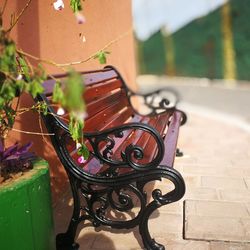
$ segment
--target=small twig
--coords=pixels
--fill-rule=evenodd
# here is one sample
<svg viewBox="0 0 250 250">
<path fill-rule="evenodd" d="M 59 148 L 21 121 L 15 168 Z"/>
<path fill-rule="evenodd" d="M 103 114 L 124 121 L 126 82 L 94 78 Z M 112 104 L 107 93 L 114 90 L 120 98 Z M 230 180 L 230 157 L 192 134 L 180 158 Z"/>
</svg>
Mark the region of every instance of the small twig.
<svg viewBox="0 0 250 250">
<path fill-rule="evenodd" d="M 47 64 L 48 64 L 61 68 L 63 68 L 67 66 L 71 66 L 81 64 L 86 62 L 94 58 L 98 52 L 104 51 L 105 50 L 112 45 L 117 42 L 121 39 L 129 34 L 132 30 L 131 27 L 130 29 L 119 36 L 115 39 L 111 41 L 107 44 L 101 49 L 96 52 L 85 59 L 81 60 L 82 61 L 78 61 L 67 63 L 57 63 L 51 60 L 43 59 L 32 55 L 19 49 L 17 49 L 17 52 L 23 55 L 31 58 L 35 60 L 43 62 Z"/>
<path fill-rule="evenodd" d="M 25 131 L 13 128 L 10 128 L 11 130 L 22 133 L 36 135 L 53 135 L 53 136 L 56 134 L 52 133 L 41 133 L 37 132 Z"/>
<path fill-rule="evenodd" d="M 39 126 L 42 133 L 42 140 L 47 144 L 49 148 L 53 151 L 54 149 L 51 144 L 51 143 L 48 142 L 47 138 L 46 138 L 44 133 L 43 130 L 41 120 L 41 116 L 39 116 Z"/>
<path fill-rule="evenodd" d="M 5 10 L 8 0 L 5 0 L 4 4 L 2 8 L 2 10 L 0 14 L 0 17 L 3 16 Z"/>
<path fill-rule="evenodd" d="M 6 32 L 7 32 L 7 33 L 11 31 L 15 25 L 16 25 L 20 18 L 23 14 L 25 11 L 29 6 L 32 0 L 28 0 L 28 1 L 22 10 L 14 21 Z"/>
<path fill-rule="evenodd" d="M 18 96 L 17 103 L 15 109 L 15 113 L 17 113 L 20 102 L 20 96 Z"/>
</svg>

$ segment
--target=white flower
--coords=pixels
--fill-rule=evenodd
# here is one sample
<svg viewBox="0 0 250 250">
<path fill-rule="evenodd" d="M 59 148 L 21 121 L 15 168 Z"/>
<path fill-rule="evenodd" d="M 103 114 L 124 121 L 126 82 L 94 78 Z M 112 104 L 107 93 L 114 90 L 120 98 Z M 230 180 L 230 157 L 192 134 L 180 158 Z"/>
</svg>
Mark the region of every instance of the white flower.
<svg viewBox="0 0 250 250">
<path fill-rule="evenodd" d="M 76 145 L 76 149 L 78 149 L 82 146 L 80 142 L 79 144 L 77 141 Z"/>
<path fill-rule="evenodd" d="M 61 107 L 59 107 L 57 111 L 57 115 L 61 116 L 65 114 L 65 110 Z"/>
<path fill-rule="evenodd" d="M 19 74 L 16 79 L 17 80 L 22 80 L 23 77 L 22 74 Z"/>
<path fill-rule="evenodd" d="M 86 22 L 86 20 L 84 16 L 84 14 L 83 16 L 80 12 L 76 11 L 78 12 L 75 12 L 75 14 L 77 21 L 78 24 L 82 24 Z"/>
<path fill-rule="evenodd" d="M 63 0 L 57 0 L 57 1 L 53 3 L 54 9 L 57 10 L 62 10 L 64 8 L 64 4 Z"/>
</svg>

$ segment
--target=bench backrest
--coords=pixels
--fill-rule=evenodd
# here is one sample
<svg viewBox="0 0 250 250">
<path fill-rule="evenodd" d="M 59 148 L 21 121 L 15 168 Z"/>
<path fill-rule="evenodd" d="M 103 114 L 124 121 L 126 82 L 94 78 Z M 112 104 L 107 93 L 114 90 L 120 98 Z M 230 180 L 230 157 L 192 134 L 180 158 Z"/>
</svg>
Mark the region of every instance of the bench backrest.
<svg viewBox="0 0 250 250">
<path fill-rule="evenodd" d="M 94 132 L 109 128 L 110 127 L 121 125 L 133 115 L 133 110 L 130 105 L 129 101 L 127 97 L 126 87 L 122 79 L 119 75 L 114 69 L 110 68 L 105 68 L 101 70 L 95 71 L 82 72 L 82 76 L 85 87 L 84 99 L 85 99 L 87 111 L 87 116 L 85 120 L 84 132 Z M 52 93 L 55 80 L 51 79 L 44 82 L 45 93 L 48 100 L 52 99 Z M 65 73 L 60 75 L 55 75 L 55 78 L 59 78 L 62 79 L 66 77 Z M 67 113 L 61 117 L 64 121 L 67 121 Z M 58 107 L 56 107 L 54 111 L 57 112 Z"/>
</svg>

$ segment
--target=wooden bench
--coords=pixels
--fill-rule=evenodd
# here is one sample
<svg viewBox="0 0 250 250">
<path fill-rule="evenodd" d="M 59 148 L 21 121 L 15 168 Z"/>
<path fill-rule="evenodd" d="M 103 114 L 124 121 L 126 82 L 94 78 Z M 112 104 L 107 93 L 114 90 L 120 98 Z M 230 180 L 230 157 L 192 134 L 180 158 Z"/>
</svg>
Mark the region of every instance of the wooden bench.
<svg viewBox="0 0 250 250">
<path fill-rule="evenodd" d="M 138 226 L 145 249 L 164 249 L 164 247 L 151 238 L 148 226 L 148 220 L 153 211 L 164 205 L 177 201 L 182 198 L 185 192 L 185 183 L 180 173 L 173 168 L 180 125 L 185 124 L 186 116 L 182 111 L 176 109 L 177 95 L 170 89 L 164 89 L 148 94 L 137 94 L 128 88 L 121 76 L 115 68 L 108 66 L 101 70 L 86 72 L 82 73 L 86 89 L 84 97 L 87 105 L 87 117 L 85 121 L 84 136 L 91 155 L 88 160 L 82 164 L 78 164 L 75 146 L 70 137 L 67 124 L 65 120 L 67 114 L 61 117 L 57 115 L 55 105 L 51 105 L 51 94 L 55 81 L 51 79 L 44 83 L 45 93 L 38 96 L 37 100 L 46 102 L 50 105 L 48 115 L 43 116 L 48 132 L 56 134 L 51 139 L 55 149 L 68 175 L 72 190 L 74 205 L 73 213 L 66 233 L 57 235 L 57 249 L 78 249 L 79 245 L 75 241 L 76 231 L 79 223 L 89 219 L 95 227 L 103 225 L 118 229 L 130 229 Z M 152 190 L 147 195 L 145 186 L 150 181 L 167 179 L 172 183 L 174 188 L 164 195 L 159 188 Z M 132 105 L 136 96 L 138 102 L 143 102 L 144 110 L 140 111 Z M 132 218 L 125 216 L 133 211 L 137 211 Z M 63 78 L 67 75 L 60 75 L 54 77 Z"/>
</svg>

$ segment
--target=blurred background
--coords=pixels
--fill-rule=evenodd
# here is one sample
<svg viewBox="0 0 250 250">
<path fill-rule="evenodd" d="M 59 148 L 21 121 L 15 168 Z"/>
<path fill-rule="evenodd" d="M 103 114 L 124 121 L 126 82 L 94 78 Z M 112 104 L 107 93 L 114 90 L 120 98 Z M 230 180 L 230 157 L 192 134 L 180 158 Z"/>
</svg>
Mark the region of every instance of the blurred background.
<svg viewBox="0 0 250 250">
<path fill-rule="evenodd" d="M 250 0 L 192 0 L 188 1 L 182 0 L 133 0 L 133 16 L 136 42 L 138 82 L 145 89 L 160 87 L 164 85 L 174 85 L 182 95 L 186 107 L 195 112 L 217 115 L 220 119 L 233 120 L 239 125 L 250 131 L 248 125 L 250 121 L 249 110 L 250 100 L 249 96 L 250 92 L 250 32 L 248 23 L 250 11 Z"/>
</svg>

